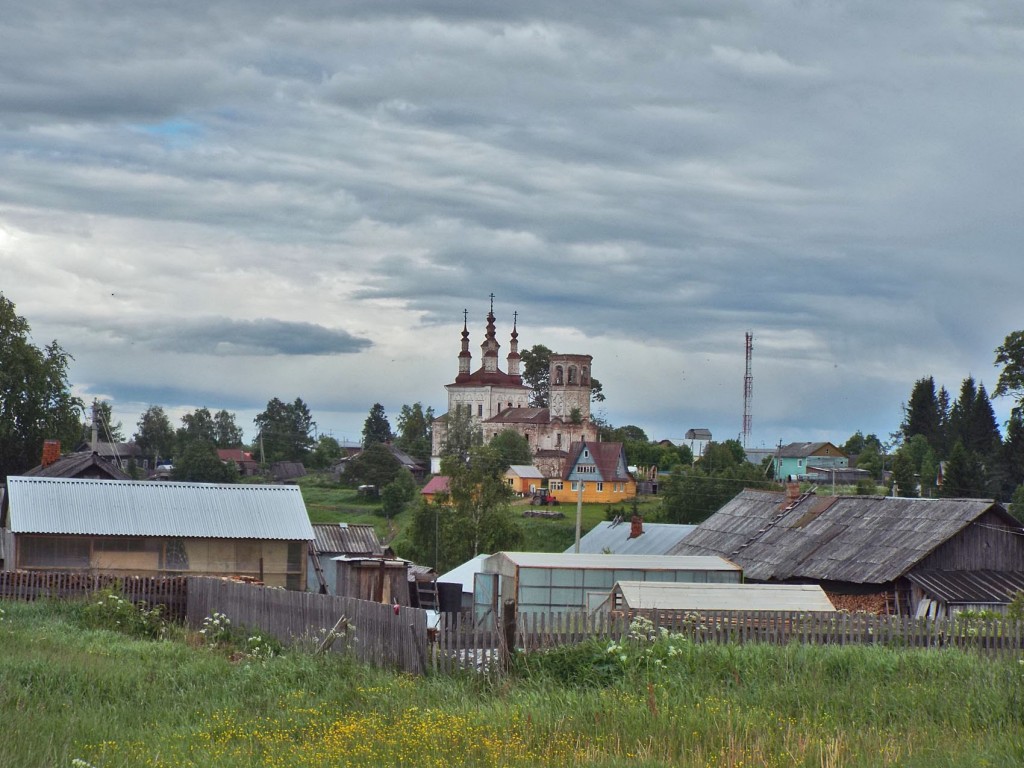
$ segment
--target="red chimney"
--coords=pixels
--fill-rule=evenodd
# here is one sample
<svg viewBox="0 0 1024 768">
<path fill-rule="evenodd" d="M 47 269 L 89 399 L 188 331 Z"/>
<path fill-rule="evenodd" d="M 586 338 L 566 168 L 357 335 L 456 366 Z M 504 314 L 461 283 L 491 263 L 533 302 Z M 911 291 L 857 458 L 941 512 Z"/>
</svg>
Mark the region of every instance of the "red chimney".
<svg viewBox="0 0 1024 768">
<path fill-rule="evenodd" d="M 628 538 L 632 539 L 638 537 L 644 533 L 643 526 L 643 519 L 640 515 L 634 514 L 631 518 L 631 525 L 630 534 Z"/>
<path fill-rule="evenodd" d="M 800 487 L 799 483 L 792 482 L 786 484 L 787 501 L 792 502 L 797 500 L 800 495 Z"/>
<path fill-rule="evenodd" d="M 47 467 L 57 461 L 61 455 L 60 441 L 56 440 L 44 440 L 41 463 L 42 467 Z"/>
</svg>

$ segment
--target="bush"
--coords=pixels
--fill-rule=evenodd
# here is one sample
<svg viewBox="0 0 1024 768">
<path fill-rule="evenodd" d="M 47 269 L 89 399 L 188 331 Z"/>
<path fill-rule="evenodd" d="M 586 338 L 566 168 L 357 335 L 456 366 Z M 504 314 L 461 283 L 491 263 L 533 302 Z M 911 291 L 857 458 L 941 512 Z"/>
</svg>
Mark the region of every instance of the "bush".
<svg viewBox="0 0 1024 768">
<path fill-rule="evenodd" d="M 133 603 L 128 600 L 116 589 L 108 588 L 94 594 L 82 613 L 85 624 L 90 628 L 117 631 L 136 638 L 159 639 L 166 637 L 169 627 L 167 620 L 163 616 L 163 606 L 148 608 L 144 602 Z"/>
</svg>

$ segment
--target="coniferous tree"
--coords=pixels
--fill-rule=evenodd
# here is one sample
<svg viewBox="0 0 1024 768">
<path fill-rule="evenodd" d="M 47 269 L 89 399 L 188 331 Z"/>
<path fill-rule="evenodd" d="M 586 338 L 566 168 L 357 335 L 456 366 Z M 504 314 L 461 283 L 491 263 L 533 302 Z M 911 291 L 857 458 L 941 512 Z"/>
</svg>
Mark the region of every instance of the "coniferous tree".
<svg viewBox="0 0 1024 768">
<path fill-rule="evenodd" d="M 383 406 L 379 403 L 374 403 L 364 424 L 362 435 L 362 444 L 365 449 L 375 443 L 389 443 L 392 438 L 392 431 Z"/>
<path fill-rule="evenodd" d="M 977 455 L 967 450 L 961 441 L 956 441 L 945 466 L 940 494 L 944 498 L 987 498 L 986 481 L 983 467 Z"/>
<path fill-rule="evenodd" d="M 904 419 L 900 431 L 905 442 L 916 435 L 922 435 L 935 450 L 941 450 L 943 441 L 939 401 L 935 389 L 934 380 L 931 376 L 917 380 L 913 388 L 909 402 L 904 408 Z"/>
<path fill-rule="evenodd" d="M 980 383 L 978 387 L 974 404 L 970 428 L 971 434 L 971 442 L 968 447 L 987 460 L 995 457 L 1001 448 L 1002 440 L 996 417 L 984 385 Z"/>
</svg>

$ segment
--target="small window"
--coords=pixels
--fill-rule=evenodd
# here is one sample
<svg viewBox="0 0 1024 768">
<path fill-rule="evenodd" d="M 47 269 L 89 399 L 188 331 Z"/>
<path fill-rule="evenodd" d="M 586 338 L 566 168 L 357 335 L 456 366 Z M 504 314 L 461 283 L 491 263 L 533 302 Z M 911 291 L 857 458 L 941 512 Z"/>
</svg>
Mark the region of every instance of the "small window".
<svg viewBox="0 0 1024 768">
<path fill-rule="evenodd" d="M 483 405 L 478 403 L 478 407 L 477 412 L 478 417 L 482 417 L 483 415 Z"/>
<path fill-rule="evenodd" d="M 578 492 L 580 489 L 580 483 L 583 481 L 572 481 L 571 486 L 571 490 L 574 492 Z"/>
<path fill-rule="evenodd" d="M 596 491 L 599 493 L 603 492 L 603 482 L 597 482 L 596 485 Z"/>
</svg>

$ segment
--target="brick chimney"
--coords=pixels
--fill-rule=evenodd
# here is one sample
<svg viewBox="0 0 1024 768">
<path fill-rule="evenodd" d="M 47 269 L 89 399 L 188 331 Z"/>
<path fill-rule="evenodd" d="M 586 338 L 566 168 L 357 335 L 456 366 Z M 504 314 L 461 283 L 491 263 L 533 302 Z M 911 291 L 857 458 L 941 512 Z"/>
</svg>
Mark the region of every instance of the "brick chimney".
<svg viewBox="0 0 1024 768">
<path fill-rule="evenodd" d="M 56 440 L 45 440 L 42 453 L 41 464 L 44 467 L 51 465 L 59 459 L 61 455 L 61 450 L 60 441 Z"/>
<path fill-rule="evenodd" d="M 631 525 L 629 539 L 637 538 L 644 533 L 643 526 L 643 519 L 640 515 L 634 514 L 631 518 Z"/>
<path fill-rule="evenodd" d="M 800 497 L 800 484 L 795 482 L 786 483 L 787 502 L 794 502 Z"/>
</svg>

